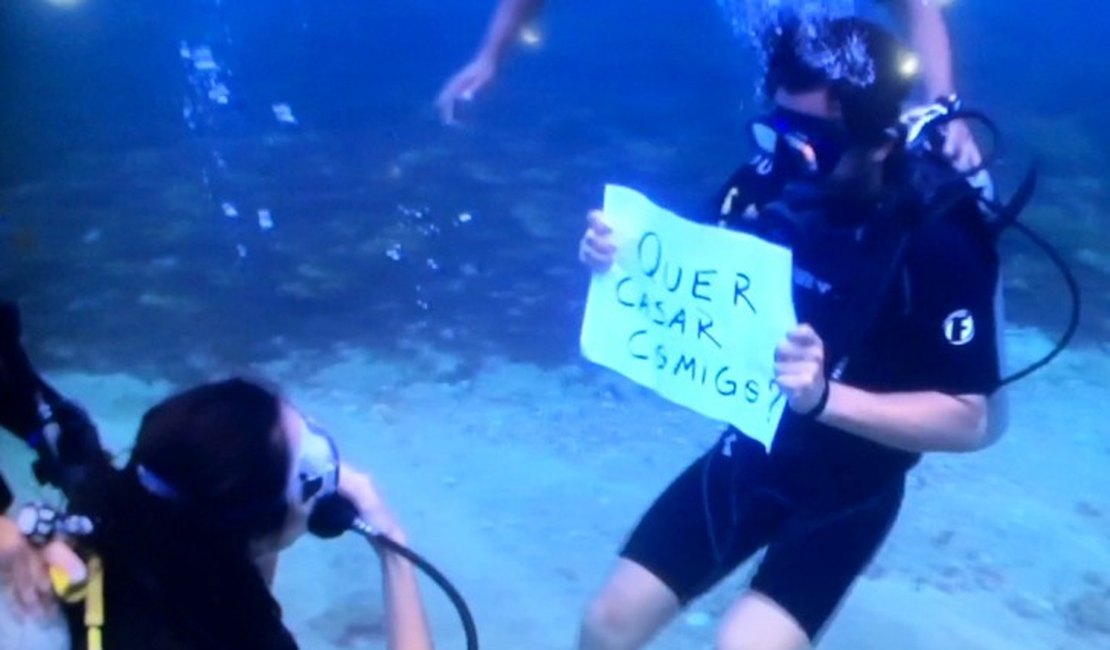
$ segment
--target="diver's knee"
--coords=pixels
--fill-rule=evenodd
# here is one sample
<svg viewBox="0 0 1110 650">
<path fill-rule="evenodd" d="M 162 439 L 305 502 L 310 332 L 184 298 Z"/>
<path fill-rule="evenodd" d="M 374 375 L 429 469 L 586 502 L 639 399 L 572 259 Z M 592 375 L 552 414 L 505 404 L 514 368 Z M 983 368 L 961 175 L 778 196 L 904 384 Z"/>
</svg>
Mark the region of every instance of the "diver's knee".
<svg viewBox="0 0 1110 650">
<path fill-rule="evenodd" d="M 581 633 L 580 650 L 634 650 L 641 647 L 675 616 L 680 606 L 677 596 L 658 578 L 640 565 L 627 560 L 621 560 L 608 583 L 589 606 L 585 614 Z"/>
<path fill-rule="evenodd" d="M 808 635 L 795 618 L 772 599 L 756 592 L 750 592 L 739 599 L 728 611 L 719 629 L 715 646 L 715 650 L 807 650 L 810 646 Z"/>
<path fill-rule="evenodd" d="M 610 593 L 601 593 L 587 608 L 582 623 L 580 650 L 629 650 L 633 648 L 635 616 L 631 606 L 622 599 Z"/>
</svg>

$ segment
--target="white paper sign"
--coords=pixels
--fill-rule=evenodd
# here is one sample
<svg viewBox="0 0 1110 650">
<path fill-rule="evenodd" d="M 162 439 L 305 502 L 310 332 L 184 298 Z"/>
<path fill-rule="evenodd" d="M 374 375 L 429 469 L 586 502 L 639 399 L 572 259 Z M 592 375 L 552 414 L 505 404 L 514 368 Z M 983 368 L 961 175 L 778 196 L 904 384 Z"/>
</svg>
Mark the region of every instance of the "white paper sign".
<svg viewBox="0 0 1110 650">
<path fill-rule="evenodd" d="M 594 275 L 589 291 L 581 336 L 582 352 L 587 359 L 614 370 L 669 399 L 713 419 L 731 423 L 747 435 L 769 447 L 786 402 L 774 381 L 774 350 L 796 321 L 792 298 L 791 251 L 746 234 L 691 222 L 659 207 L 634 190 L 608 184 L 605 191 L 604 210 L 617 250 L 613 266 L 607 272 Z"/>
</svg>

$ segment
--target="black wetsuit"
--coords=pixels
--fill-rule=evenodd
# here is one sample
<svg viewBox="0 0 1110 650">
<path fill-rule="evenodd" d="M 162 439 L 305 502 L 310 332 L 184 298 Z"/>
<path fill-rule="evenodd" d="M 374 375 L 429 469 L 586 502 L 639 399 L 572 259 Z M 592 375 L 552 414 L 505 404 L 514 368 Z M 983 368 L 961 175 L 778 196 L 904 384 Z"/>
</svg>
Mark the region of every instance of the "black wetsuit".
<svg viewBox="0 0 1110 650">
<path fill-rule="evenodd" d="M 663 492 L 634 530 L 621 554 L 661 578 L 684 604 L 705 592 L 763 547 L 768 548 L 751 585 L 789 612 L 813 640 L 882 543 L 897 515 L 902 500 L 905 475 L 920 455 L 886 447 L 786 411 L 768 454 L 760 444 L 731 428 Z M 902 230 L 824 225 L 794 244 L 794 300 L 799 322 L 809 322 L 826 343 L 826 358 L 837 359 L 853 348 L 839 381 L 874 392 L 937 391 L 952 394 L 989 394 L 997 387 L 999 373 L 992 300 L 999 264 L 971 201 L 916 228 L 909 237 L 904 260 L 881 301 L 870 300 L 874 322 L 865 323 L 858 297 L 874 287 L 883 255 Z M 727 227 L 749 230 L 744 215 L 778 198 L 790 173 L 766 158 L 758 158 L 733 175 L 711 220 Z"/>
</svg>

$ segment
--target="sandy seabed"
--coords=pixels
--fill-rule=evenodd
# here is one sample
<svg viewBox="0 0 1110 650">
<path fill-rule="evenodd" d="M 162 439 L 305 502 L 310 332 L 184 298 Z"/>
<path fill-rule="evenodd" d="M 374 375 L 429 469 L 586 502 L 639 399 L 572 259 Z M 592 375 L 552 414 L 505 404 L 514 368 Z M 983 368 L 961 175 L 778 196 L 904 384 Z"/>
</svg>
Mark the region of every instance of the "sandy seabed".
<svg viewBox="0 0 1110 650">
<path fill-rule="evenodd" d="M 618 545 L 647 505 L 679 470 L 714 441 L 719 426 L 583 361 L 550 370 L 494 358 L 467 380 L 429 381 L 351 348 L 323 359 L 294 355 L 250 371 L 279 381 L 302 409 L 330 426 L 346 459 L 371 471 L 410 534 L 413 545 L 441 568 L 466 596 L 477 621 L 483 648 L 550 650 L 573 648 L 580 613 L 610 568 Z M 1069 350 L 1050 366 L 1012 388 L 1012 425 L 1004 440 L 976 455 L 931 455 L 911 474 L 905 507 L 890 540 L 858 583 L 819 645 L 822 649 L 977 650 L 1093 650 L 1110 644 L 1110 517 L 1104 472 L 1110 465 L 1110 427 L 1100 412 L 1110 354 L 1103 348 Z M 284 556 L 275 586 L 289 624 L 305 648 L 382 648 L 379 571 L 372 550 L 352 536 L 335 541 L 302 540 Z M 176 387 L 126 376 L 56 372 L 50 379 L 91 409 L 109 446 L 124 454 L 143 411 Z M 715 622 L 750 575 L 750 564 L 691 606 L 651 647 L 678 650 L 712 648 Z M 463 632 L 447 599 L 428 581 L 423 587 L 440 648 L 464 648 Z M 25 499 L 39 492 L 28 474 L 29 455 L 5 438 L 1 466 Z M 1035 331 L 1011 330 L 1009 348 L 1018 363 L 1042 353 L 1049 344 Z"/>
</svg>

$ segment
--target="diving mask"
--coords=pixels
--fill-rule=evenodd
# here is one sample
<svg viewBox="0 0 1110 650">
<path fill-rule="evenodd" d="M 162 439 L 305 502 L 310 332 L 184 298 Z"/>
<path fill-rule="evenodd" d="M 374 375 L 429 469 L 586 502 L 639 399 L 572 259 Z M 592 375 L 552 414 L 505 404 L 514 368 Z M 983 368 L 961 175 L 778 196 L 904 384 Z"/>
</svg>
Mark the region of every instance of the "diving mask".
<svg viewBox="0 0 1110 650">
<path fill-rule="evenodd" d="M 337 447 L 332 437 L 321 426 L 307 419 L 306 426 L 302 433 L 291 496 L 294 502 L 307 503 L 315 498 L 334 493 L 338 490 L 340 459 Z"/>
<path fill-rule="evenodd" d="M 767 114 L 752 120 L 749 124 L 749 131 L 755 146 L 778 166 L 785 165 L 804 175 L 822 174 L 827 173 L 835 167 L 846 148 L 846 134 L 840 126 L 832 121 L 779 107 Z"/>
</svg>

